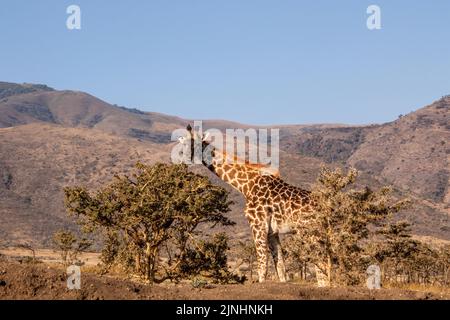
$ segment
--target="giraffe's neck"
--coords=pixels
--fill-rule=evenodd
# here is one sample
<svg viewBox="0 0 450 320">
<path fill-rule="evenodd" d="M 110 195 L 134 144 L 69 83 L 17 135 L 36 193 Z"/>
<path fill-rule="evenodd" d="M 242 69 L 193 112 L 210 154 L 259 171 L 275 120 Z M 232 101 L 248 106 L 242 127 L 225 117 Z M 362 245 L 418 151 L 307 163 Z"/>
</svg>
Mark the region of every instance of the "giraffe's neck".
<svg viewBox="0 0 450 320">
<path fill-rule="evenodd" d="M 227 183 L 244 195 L 246 197 L 248 196 L 255 182 L 259 176 L 272 174 L 277 176 L 277 172 L 273 172 L 268 167 L 246 163 L 242 161 L 239 161 L 235 158 L 228 158 L 225 153 L 218 153 L 213 156 L 211 164 L 207 166 L 209 170 L 216 174 L 219 178 Z"/>
</svg>

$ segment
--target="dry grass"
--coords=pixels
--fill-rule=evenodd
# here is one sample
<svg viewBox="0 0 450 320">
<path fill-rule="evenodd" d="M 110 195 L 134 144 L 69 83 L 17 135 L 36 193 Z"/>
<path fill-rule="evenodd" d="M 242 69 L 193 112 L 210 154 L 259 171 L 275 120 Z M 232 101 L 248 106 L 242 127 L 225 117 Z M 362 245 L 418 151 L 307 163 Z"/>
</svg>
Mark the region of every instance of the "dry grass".
<svg viewBox="0 0 450 320">
<path fill-rule="evenodd" d="M 450 296 L 450 287 L 446 287 L 434 285 L 417 284 L 413 283 L 407 284 L 391 283 L 393 284 L 387 284 L 384 286 L 388 289 L 397 289 L 413 291 L 422 292 L 429 292 L 438 295 Z"/>
<path fill-rule="evenodd" d="M 56 230 L 75 227 L 66 216 L 63 204 L 62 188 L 67 185 L 82 184 L 92 188 L 102 185 L 116 173 L 127 173 L 138 159 L 148 164 L 157 161 L 170 161 L 171 144 L 158 137 L 170 134 L 174 129 L 184 127 L 191 121 L 162 114 L 127 111 L 113 106 L 85 93 L 66 91 L 52 91 L 16 95 L 0 101 L 0 238 L 8 241 L 7 245 L 15 245 L 25 240 L 41 247 L 50 246 L 51 237 Z M 448 125 L 450 99 L 446 99 L 403 117 L 397 121 L 377 126 L 307 125 L 284 126 L 281 131 L 281 177 L 291 183 L 308 188 L 315 179 L 320 166 L 329 160 L 335 165 L 354 165 L 363 171 L 362 182 L 375 188 L 380 184 L 391 183 L 404 194 L 412 194 L 415 201 L 414 207 L 403 216 L 413 223 L 416 233 L 450 240 L 450 189 L 448 185 L 449 168 L 448 155 L 450 136 Z M 234 190 L 231 197 L 236 203 L 229 215 L 237 224 L 229 233 L 232 238 L 248 239 L 250 235 L 250 230 L 243 214 L 243 198 Z M 224 121 L 205 121 L 204 127 L 227 128 L 245 128 L 245 125 Z M 131 132 L 143 132 L 141 139 Z M 203 174 L 208 174 L 207 170 L 195 169 Z M 216 178 L 215 183 L 224 184 Z"/>
<path fill-rule="evenodd" d="M 62 261 L 59 254 L 56 250 L 48 249 L 35 249 L 36 260 L 49 264 L 56 266 L 61 265 Z M 0 254 L 10 258 L 15 259 L 26 257 L 31 257 L 31 253 L 30 250 L 22 249 L 23 248 L 8 247 L 0 250 Z M 100 263 L 99 253 L 90 252 L 80 253 L 78 257 L 86 268 L 95 267 Z"/>
</svg>

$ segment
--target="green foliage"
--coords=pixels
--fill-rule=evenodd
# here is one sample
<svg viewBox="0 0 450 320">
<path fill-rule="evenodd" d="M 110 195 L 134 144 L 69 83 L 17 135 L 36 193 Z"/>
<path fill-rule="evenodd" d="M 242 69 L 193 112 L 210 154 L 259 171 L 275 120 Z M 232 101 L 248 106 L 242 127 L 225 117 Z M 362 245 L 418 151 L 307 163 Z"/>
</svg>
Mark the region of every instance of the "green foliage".
<svg viewBox="0 0 450 320">
<path fill-rule="evenodd" d="M 253 277 L 253 272 L 255 268 L 255 265 L 257 261 L 256 254 L 256 250 L 255 245 L 253 241 L 248 241 L 248 240 L 244 242 L 243 241 L 239 241 L 237 245 L 237 255 L 238 263 L 236 267 L 236 268 L 240 267 L 243 263 L 247 264 L 250 274 L 249 276 L 251 280 Z"/>
<path fill-rule="evenodd" d="M 195 247 L 187 249 L 186 253 L 179 266 L 179 274 L 186 276 L 199 275 L 199 274 L 211 278 L 220 283 L 226 283 L 232 280 L 236 282 L 243 282 L 244 279 L 237 277 L 230 273 L 227 262 L 227 255 L 226 253 L 229 249 L 227 236 L 222 232 L 211 237 L 207 240 L 200 240 Z"/>
<path fill-rule="evenodd" d="M 383 241 L 378 244 L 374 256 L 378 262 L 382 263 L 388 259 L 394 259 L 399 261 L 407 259 L 413 255 L 418 250 L 419 242 L 415 240 L 411 239 L 411 234 L 410 224 L 405 221 L 400 221 L 398 222 L 390 223 L 382 229 L 377 232 L 378 234 L 383 236 Z"/>
<path fill-rule="evenodd" d="M 346 175 L 340 169 L 332 170 L 323 168 L 311 194 L 314 204 L 315 210 L 309 214 L 305 216 L 306 223 L 298 230 L 295 241 L 305 257 L 321 272 L 325 274 L 329 283 L 355 284 L 360 281 L 359 277 L 369 261 L 365 256 L 363 241 L 369 238 L 370 232 L 369 226 L 382 223 L 386 218 L 407 205 L 407 201 L 393 202 L 390 188 L 383 188 L 377 191 L 373 191 L 367 188 L 360 190 L 355 190 L 350 188 L 356 180 L 358 174 L 355 169 L 351 169 Z M 296 256 L 295 251 L 290 256 Z"/>
<path fill-rule="evenodd" d="M 450 257 L 450 246 L 435 247 L 420 241 L 412 239 L 410 225 L 407 221 L 391 222 L 377 233 L 382 237 L 370 247 L 373 256 L 381 266 L 383 271 L 383 278 L 385 282 L 398 283 L 412 283 L 449 285 Z"/>
<path fill-rule="evenodd" d="M 383 283 L 414 283 L 438 285 L 448 285 L 450 276 L 450 246 L 435 247 L 412 238 L 410 224 L 405 221 L 390 222 L 395 213 L 409 205 L 409 200 L 394 201 L 390 188 L 383 188 L 375 192 L 369 189 L 355 190 L 351 188 L 357 177 L 357 172 L 353 169 L 346 174 L 338 170 L 323 169 L 319 177 L 311 195 L 315 203 L 315 211 L 305 217 L 305 222 L 294 236 L 288 239 L 285 248 L 287 252 L 287 264 L 291 271 L 299 271 L 304 280 L 310 265 L 315 266 L 319 275 L 325 275 L 329 284 L 339 284 L 352 285 L 365 283 L 366 269 L 371 263 L 381 266 Z"/>
<path fill-rule="evenodd" d="M 311 263 L 309 254 L 306 248 L 308 248 L 307 244 L 300 234 L 296 234 L 295 236 L 289 237 L 284 241 L 284 245 L 283 252 L 285 258 L 285 262 L 286 270 L 289 274 L 297 274 L 301 280 L 306 280 L 308 272 L 308 267 Z"/>
<path fill-rule="evenodd" d="M 116 176 L 112 182 L 93 194 L 83 187 L 65 188 L 65 203 L 70 214 L 75 216 L 87 232 L 101 231 L 105 237 L 105 244 L 102 254 L 105 265 L 119 264 L 127 269 L 132 268 L 134 272 L 151 281 L 161 281 L 165 278 L 172 278 L 174 274 L 190 255 L 193 244 L 199 236 L 197 229 L 199 225 L 205 224 L 213 227 L 218 224 L 226 226 L 235 224 L 223 215 L 229 210 L 228 192 L 223 188 L 211 184 L 207 178 L 189 171 L 186 165 L 171 165 L 159 163 L 152 166 L 137 163 L 136 172 L 131 178 L 127 176 Z M 171 248 L 173 257 L 169 266 L 162 266 L 159 260 L 161 247 Z M 209 260 L 210 256 L 206 255 L 207 265 L 214 268 L 218 266 Z M 158 278 L 158 273 L 164 276 Z"/>
<path fill-rule="evenodd" d="M 57 250 L 59 250 L 62 261 L 65 266 L 70 265 L 76 263 L 80 263 L 78 260 L 78 255 L 82 252 L 84 252 L 89 249 L 92 245 L 92 241 L 85 238 L 79 239 L 70 231 L 59 231 L 54 234 L 53 238 L 53 242 Z"/>
</svg>

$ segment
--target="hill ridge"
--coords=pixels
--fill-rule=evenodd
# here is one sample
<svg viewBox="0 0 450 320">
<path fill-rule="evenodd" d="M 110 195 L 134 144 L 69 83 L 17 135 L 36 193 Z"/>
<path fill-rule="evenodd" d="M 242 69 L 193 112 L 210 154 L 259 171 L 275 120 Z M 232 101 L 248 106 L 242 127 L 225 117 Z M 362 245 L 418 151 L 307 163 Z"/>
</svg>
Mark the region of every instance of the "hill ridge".
<svg viewBox="0 0 450 320">
<path fill-rule="evenodd" d="M 176 143 L 170 141 L 171 131 L 185 127 L 191 120 L 154 112 L 146 112 L 110 104 L 90 94 L 78 91 L 65 90 L 61 91 L 39 86 L 30 91 L 14 94 L 0 100 L 0 238 L 14 242 L 25 239 L 42 244 L 49 243 L 52 233 L 56 227 L 74 227 L 68 220 L 64 211 L 61 189 L 68 184 L 86 184 L 90 187 L 95 187 L 111 178 L 114 173 L 129 172 L 136 160 L 152 163 L 156 161 L 169 161 L 171 146 Z M 403 196 L 412 195 L 416 200 L 415 207 L 401 216 L 412 223 L 416 234 L 450 239 L 449 217 L 450 213 L 449 167 L 450 155 L 450 97 L 444 97 L 428 105 L 388 123 L 362 126 L 329 124 L 280 126 L 280 152 L 281 176 L 290 183 L 307 188 L 313 183 L 322 165 L 346 167 L 354 166 L 361 171 L 361 183 L 374 187 L 391 183 Z M 249 237 L 249 229 L 243 213 L 243 198 L 232 190 L 232 198 L 236 203 L 230 215 L 238 224 L 232 236 L 242 238 Z M 248 125 L 222 120 L 204 120 L 204 128 L 248 128 Z M 197 171 L 209 176 L 217 183 L 223 183 L 202 168 L 192 167 Z M 0 82 L 0 88 L 8 88 L 21 85 Z"/>
</svg>

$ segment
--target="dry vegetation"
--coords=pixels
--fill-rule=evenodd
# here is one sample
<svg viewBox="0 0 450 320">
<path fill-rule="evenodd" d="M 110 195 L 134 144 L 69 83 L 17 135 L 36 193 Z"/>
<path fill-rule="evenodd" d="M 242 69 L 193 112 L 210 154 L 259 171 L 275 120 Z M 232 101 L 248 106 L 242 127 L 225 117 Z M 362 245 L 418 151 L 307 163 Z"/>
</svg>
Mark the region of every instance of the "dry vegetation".
<svg viewBox="0 0 450 320">
<path fill-rule="evenodd" d="M 0 101 L 0 219 L 0 237 L 13 246 L 23 240 L 37 246 L 51 246 L 53 233 L 58 229 L 74 227 L 65 215 L 62 190 L 65 186 L 83 184 L 91 188 L 99 187 L 116 173 L 128 173 L 138 160 L 150 164 L 160 161 L 168 161 L 171 147 L 167 139 L 173 129 L 185 127 L 187 121 L 176 117 L 113 106 L 85 93 L 69 91 L 55 91 L 45 87 L 0 83 L 0 93 L 4 96 Z M 281 174 L 288 182 L 308 189 L 312 186 L 321 166 L 329 163 L 333 166 L 354 166 L 361 171 L 360 183 L 377 189 L 385 184 L 392 184 L 398 197 L 408 196 L 416 203 L 407 216 L 401 213 L 399 217 L 412 223 L 413 234 L 450 240 L 450 229 L 448 189 L 449 166 L 448 161 L 448 145 L 449 138 L 448 122 L 450 99 L 444 98 L 427 107 L 385 125 L 360 127 L 339 125 L 287 126 L 281 127 Z M 231 190 L 231 198 L 235 202 L 228 216 L 238 224 L 228 232 L 232 238 L 244 241 L 250 237 L 248 225 L 242 213 L 243 200 L 237 192 Z M 204 127 L 227 128 L 245 128 L 244 125 L 223 121 L 205 121 Z M 222 182 L 209 175 L 213 182 L 226 187 Z M 193 169 L 208 176 L 207 170 Z"/>
<path fill-rule="evenodd" d="M 152 283 L 161 283 L 165 280 L 177 282 L 190 279 L 194 287 L 207 286 L 212 283 L 243 282 L 248 279 L 252 281 L 254 265 L 256 258 L 253 243 L 239 242 L 232 254 L 228 254 L 228 238 L 222 234 L 205 237 L 198 230 L 199 225 L 204 224 L 229 226 L 234 223 L 222 215 L 229 210 L 228 191 L 212 184 L 205 177 L 189 172 L 185 165 L 173 165 L 157 164 L 153 166 L 138 164 L 133 178 L 118 175 L 112 183 L 94 193 L 82 187 L 66 188 L 66 205 L 70 214 L 78 219 L 85 232 L 104 237 L 101 259 L 104 272 L 117 271 L 113 266 L 118 266 L 122 272 L 135 275 Z M 384 286 L 415 285 L 438 287 L 444 292 L 450 283 L 450 246 L 435 247 L 411 238 L 410 223 L 392 221 L 392 216 L 397 212 L 409 207 L 411 203 L 406 199 L 395 202 L 390 187 L 374 191 L 367 189 L 353 189 L 358 173 L 354 168 L 345 174 L 339 169 L 333 171 L 323 167 L 311 194 L 316 207 L 314 213 L 305 216 L 295 234 L 285 239 L 288 268 L 292 280 L 313 282 L 321 274 L 325 275 L 327 287 L 365 286 L 368 267 L 375 264 L 381 268 L 381 281 Z M 71 234 L 60 232 L 56 237 L 64 262 L 69 252 L 77 253 L 85 240 L 77 241 Z M 228 261 L 229 255 L 235 263 L 231 271 Z M 245 272 L 236 275 L 237 270 Z"/>
<path fill-rule="evenodd" d="M 75 217 L 85 233 L 101 235 L 103 239 L 103 247 L 101 257 L 105 272 L 116 266 L 129 273 L 133 273 L 152 283 L 167 280 L 178 281 L 183 278 L 202 275 L 216 282 L 242 281 L 229 272 L 227 263 L 228 237 L 223 233 L 210 234 L 216 225 L 229 226 L 235 224 L 223 215 L 228 211 L 231 203 L 228 199 L 228 193 L 224 188 L 211 184 L 206 177 L 189 172 L 186 165 L 169 165 L 160 163 L 153 166 L 148 166 L 138 163 L 133 176 L 116 176 L 112 182 L 94 193 L 81 186 L 65 189 L 65 201 L 69 214 Z M 72 249 L 76 240 L 65 232 L 59 232 L 56 239 L 65 238 L 65 241 L 58 241 L 61 249 L 65 258 L 67 250 Z M 207 224 L 209 231 L 207 235 L 202 234 L 198 228 Z M 81 240 L 76 248 L 86 242 Z M 161 261 L 163 249 L 165 261 Z"/>
<path fill-rule="evenodd" d="M 373 291 L 358 287 L 348 288 L 318 288 L 306 283 L 288 283 L 284 284 L 269 282 L 263 284 L 255 283 L 227 285 L 210 285 L 196 288 L 191 282 L 183 282 L 176 284 L 167 283 L 150 286 L 139 282 L 134 279 L 124 279 L 117 276 L 101 276 L 82 266 L 82 290 L 68 290 L 66 284 L 67 275 L 64 269 L 49 267 L 43 264 L 35 264 L 11 262 L 0 260 L 0 299 L 78 299 L 82 300 L 117 299 L 146 299 L 156 300 L 160 299 L 189 300 L 215 300 L 219 299 L 234 300 L 299 300 L 342 299 L 378 299 L 423 300 L 450 299 L 450 293 L 439 291 L 429 287 L 396 288 Z"/>
<path fill-rule="evenodd" d="M 196 224 L 182 223 L 170 215 L 175 211 L 152 207 L 150 203 L 139 212 L 129 199 L 148 199 L 150 194 L 129 193 L 130 187 L 140 181 L 129 177 L 136 162 L 140 160 L 147 165 L 168 160 L 171 147 L 169 134 L 174 129 L 185 126 L 186 120 L 173 117 L 110 105 L 85 93 L 68 91 L 57 91 L 41 86 L 0 83 L 0 237 L 3 247 L 22 246 L 21 255 L 33 257 L 40 247 L 59 249 L 64 264 L 80 262 L 80 254 L 88 248 L 88 242 L 80 238 L 76 222 L 65 215 L 64 196 L 72 206 L 83 193 L 90 209 L 82 206 L 70 208 L 78 218 L 91 217 L 90 226 L 107 241 L 94 240 L 94 249 L 104 248 L 102 271 L 128 271 L 158 282 L 165 278 L 181 282 L 180 287 L 163 284 L 152 289 L 144 285 L 90 273 L 87 282 L 95 286 L 75 294 L 64 290 L 61 272 L 31 262 L 40 258 L 21 259 L 22 264 L 3 260 L 0 269 L 0 296 L 30 298 L 202 298 L 320 298 L 445 298 L 449 282 L 449 247 L 444 245 L 450 238 L 449 146 L 450 136 L 449 120 L 450 98 L 445 97 L 431 105 L 386 124 L 360 127 L 329 125 L 282 127 L 281 174 L 288 182 L 311 189 L 323 165 L 338 167 L 355 166 L 361 173 L 357 188 L 368 185 L 375 190 L 387 184 L 393 184 L 392 201 L 407 197 L 412 200 L 411 207 L 396 214 L 393 220 L 383 219 L 397 210 L 388 210 L 381 220 L 369 220 L 357 215 L 341 217 L 331 228 L 305 229 L 306 234 L 286 239 L 290 273 L 300 284 L 288 284 L 283 288 L 278 284 L 215 287 L 210 282 L 225 282 L 237 273 L 251 280 L 254 258 L 248 225 L 242 213 L 243 198 L 201 167 L 185 172 L 186 176 L 198 178 L 211 188 L 228 194 L 234 204 L 220 210 L 222 221 L 235 221 L 234 227 L 225 223 L 215 230 L 228 233 L 228 237 L 206 238 L 196 233 L 209 230 L 212 221 L 207 219 Z M 362 286 L 368 263 L 375 263 L 381 266 L 384 287 L 430 290 L 436 294 L 422 294 L 396 289 L 374 293 L 357 288 L 314 289 L 314 266 L 322 266 L 325 261 L 324 270 L 332 284 Z M 130 219 L 118 221 L 112 208 L 106 220 L 101 215 L 89 216 L 93 207 L 112 194 L 118 196 Z M 156 216 L 164 216 L 169 226 L 161 235 L 160 242 L 151 242 L 157 220 L 142 220 L 142 213 L 159 212 Z M 358 207 L 345 185 L 333 195 L 327 194 L 328 199 L 343 196 L 354 208 Z M 205 127 L 236 128 L 246 126 L 222 121 L 205 122 Z M 324 206 L 316 226 L 323 225 L 336 210 Z M 379 205 L 382 194 L 360 192 L 352 194 L 370 198 Z M 318 234 L 322 250 L 304 243 Z M 130 230 L 143 224 L 147 231 L 134 234 Z M 178 232 L 176 239 L 187 240 L 177 243 L 166 241 Z M 118 174 L 122 177 L 114 184 L 104 185 Z M 166 199 L 168 206 L 174 199 L 179 190 Z M 198 174 L 209 177 L 211 182 L 206 183 Z M 431 242 L 420 241 L 418 236 L 427 237 Z M 338 221 L 351 222 L 344 227 Z M 327 235 L 319 234 L 324 230 L 330 231 Z M 158 187 L 166 190 L 168 185 Z M 208 216 L 207 209 L 201 213 Z"/>
</svg>

